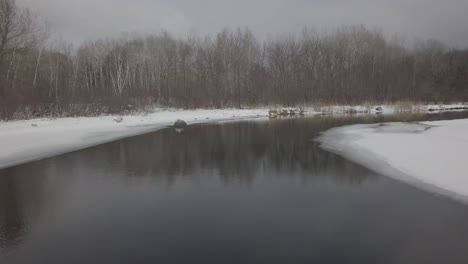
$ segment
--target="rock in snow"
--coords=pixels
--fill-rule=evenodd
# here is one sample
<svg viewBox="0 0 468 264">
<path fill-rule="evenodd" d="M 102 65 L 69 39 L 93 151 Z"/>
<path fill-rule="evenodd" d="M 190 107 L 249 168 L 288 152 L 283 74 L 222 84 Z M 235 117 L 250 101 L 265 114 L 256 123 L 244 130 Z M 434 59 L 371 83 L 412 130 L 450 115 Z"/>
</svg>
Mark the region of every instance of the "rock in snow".
<svg viewBox="0 0 468 264">
<path fill-rule="evenodd" d="M 182 129 L 186 127 L 187 127 L 187 123 L 185 121 L 178 119 L 180 120 L 178 120 L 174 123 L 174 127 L 178 129 Z"/>
<path fill-rule="evenodd" d="M 119 123 L 123 122 L 123 117 L 116 117 L 113 121 L 117 123 Z"/>
</svg>

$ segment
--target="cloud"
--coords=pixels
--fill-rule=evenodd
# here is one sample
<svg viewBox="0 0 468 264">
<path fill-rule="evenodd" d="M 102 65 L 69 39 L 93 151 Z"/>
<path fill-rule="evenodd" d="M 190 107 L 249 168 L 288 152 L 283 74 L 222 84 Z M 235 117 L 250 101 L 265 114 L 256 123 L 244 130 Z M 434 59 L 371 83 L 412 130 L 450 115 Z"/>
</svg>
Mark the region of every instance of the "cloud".
<svg viewBox="0 0 468 264">
<path fill-rule="evenodd" d="M 437 0 L 275 0 L 134 0 L 16 0 L 22 5 L 27 7 L 46 18 L 50 22 L 51 28 L 68 40 L 78 42 L 86 39 L 113 36 L 126 32 L 149 33 L 166 29 L 175 34 L 180 35 L 196 32 L 203 34 L 213 34 L 225 27 L 249 27 L 260 37 L 279 34 L 299 32 L 304 26 L 326 29 L 346 25 L 363 24 L 369 27 L 382 29 L 389 36 L 396 33 L 410 40 L 417 39 L 438 39 L 451 46 L 468 47 L 468 17 L 465 13 L 468 8 L 468 1 L 464 0 L 441 1 Z"/>
</svg>

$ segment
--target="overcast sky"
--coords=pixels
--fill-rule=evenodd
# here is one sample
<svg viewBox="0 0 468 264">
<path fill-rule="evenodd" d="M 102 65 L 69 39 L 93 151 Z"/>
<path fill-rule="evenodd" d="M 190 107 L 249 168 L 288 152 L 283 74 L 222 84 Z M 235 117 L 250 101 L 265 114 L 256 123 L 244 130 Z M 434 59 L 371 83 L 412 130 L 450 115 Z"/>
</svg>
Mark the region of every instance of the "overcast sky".
<svg viewBox="0 0 468 264">
<path fill-rule="evenodd" d="M 85 39 L 120 35 L 123 32 L 152 33 L 165 29 L 177 35 L 192 33 L 204 34 L 217 32 L 224 27 L 248 27 L 260 38 L 282 34 L 299 32 L 304 26 L 314 27 L 320 30 L 332 28 L 343 25 L 364 24 L 371 28 L 379 28 L 389 36 L 397 33 L 410 42 L 423 39 L 437 39 L 451 46 L 468 47 L 468 0 L 17 0 L 19 4 L 27 7 L 47 19 L 52 29 L 65 39 L 77 43 Z"/>
</svg>

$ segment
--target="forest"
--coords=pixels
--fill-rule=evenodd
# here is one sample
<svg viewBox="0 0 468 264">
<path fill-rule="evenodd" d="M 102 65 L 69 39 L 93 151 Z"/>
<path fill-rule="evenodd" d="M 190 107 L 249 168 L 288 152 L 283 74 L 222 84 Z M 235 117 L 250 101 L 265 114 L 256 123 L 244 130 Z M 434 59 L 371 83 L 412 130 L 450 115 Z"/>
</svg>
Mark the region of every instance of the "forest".
<svg viewBox="0 0 468 264">
<path fill-rule="evenodd" d="M 362 25 L 345 26 L 327 31 L 320 31 L 305 27 L 300 34 L 281 35 L 260 41 L 248 28 L 225 29 L 214 35 L 176 37 L 169 32 L 163 31 L 157 34 L 123 34 L 118 38 L 93 39 L 75 46 L 63 40 L 53 40 L 45 20 L 26 9 L 17 6 L 14 0 L 0 0 L 0 119 L 13 118 L 17 115 L 45 114 L 56 115 L 89 115 L 99 113 L 113 113 L 156 106 L 186 108 L 254 107 L 275 105 L 290 106 L 321 104 L 358 104 L 366 102 L 395 102 L 399 101 L 434 102 L 468 101 L 468 49 L 449 48 L 435 40 L 420 41 L 410 48 L 397 38 L 388 38 L 382 31 L 369 29 Z"/>
</svg>

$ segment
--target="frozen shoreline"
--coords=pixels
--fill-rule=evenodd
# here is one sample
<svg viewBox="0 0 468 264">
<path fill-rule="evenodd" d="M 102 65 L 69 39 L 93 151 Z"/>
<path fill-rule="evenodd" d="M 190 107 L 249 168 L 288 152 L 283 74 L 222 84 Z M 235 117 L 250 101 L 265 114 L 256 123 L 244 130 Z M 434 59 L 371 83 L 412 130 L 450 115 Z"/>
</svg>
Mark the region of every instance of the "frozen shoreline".
<svg viewBox="0 0 468 264">
<path fill-rule="evenodd" d="M 464 202 L 468 202 L 468 159 L 465 152 L 468 148 L 468 119 L 457 120 L 414 123 L 390 123 L 366 125 L 357 125 L 334 128 L 323 133 L 317 140 L 322 148 L 342 156 L 377 172 L 435 193 L 451 197 Z"/>
<path fill-rule="evenodd" d="M 235 109 L 211 110 L 159 110 L 146 114 L 122 116 L 122 122 L 116 122 L 119 116 L 84 117 L 72 118 L 39 119 L 4 122 L 0 122 L 0 169 L 50 157 L 137 135 L 155 131 L 172 125 L 178 119 L 182 119 L 189 124 L 215 122 L 229 120 L 239 120 L 249 118 L 268 117 L 270 109 L 247 109 L 243 110 Z M 305 109 L 306 115 L 327 114 L 364 113 L 374 114 L 378 113 L 391 114 L 402 111 L 399 106 L 336 106 L 318 107 Z M 468 108 L 468 104 L 457 104 L 453 105 L 434 105 L 416 106 L 406 110 L 416 113 L 424 113 L 445 111 L 452 108 Z"/>
<path fill-rule="evenodd" d="M 155 131 L 173 125 L 177 119 L 182 119 L 189 124 L 237 120 L 262 117 L 268 117 L 268 110 L 264 109 L 249 110 L 228 109 L 224 110 L 160 111 L 144 115 L 88 117 L 47 119 L 41 119 L 7 122 L 0 122 L 0 169 L 50 157 L 121 139 Z M 121 122 L 114 121 L 121 117 Z"/>
</svg>

